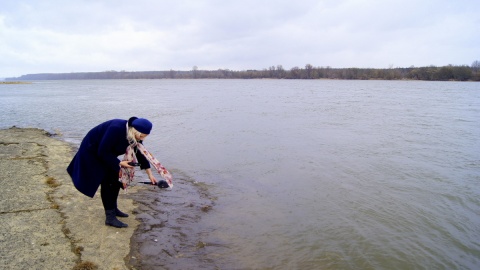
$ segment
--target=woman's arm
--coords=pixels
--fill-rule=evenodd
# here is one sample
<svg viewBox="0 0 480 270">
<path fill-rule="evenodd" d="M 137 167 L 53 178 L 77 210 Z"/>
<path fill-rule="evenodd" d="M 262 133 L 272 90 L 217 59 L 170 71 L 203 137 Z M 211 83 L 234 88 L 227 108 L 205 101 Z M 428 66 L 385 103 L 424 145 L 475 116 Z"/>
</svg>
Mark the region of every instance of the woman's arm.
<svg viewBox="0 0 480 270">
<path fill-rule="evenodd" d="M 157 181 L 152 172 L 151 168 L 147 168 L 149 169 L 146 169 L 146 172 L 152 184 L 156 184 L 157 182 Z"/>
<path fill-rule="evenodd" d="M 137 160 L 140 164 L 140 169 L 145 170 L 150 168 L 151 167 L 149 162 L 145 156 L 135 147 L 136 156 Z"/>
</svg>

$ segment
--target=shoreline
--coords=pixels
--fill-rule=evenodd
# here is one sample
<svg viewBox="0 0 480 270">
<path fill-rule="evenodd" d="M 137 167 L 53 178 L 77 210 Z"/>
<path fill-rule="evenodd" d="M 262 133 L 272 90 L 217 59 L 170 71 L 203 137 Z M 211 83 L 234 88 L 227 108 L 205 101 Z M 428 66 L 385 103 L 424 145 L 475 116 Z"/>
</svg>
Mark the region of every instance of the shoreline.
<svg viewBox="0 0 480 270">
<path fill-rule="evenodd" d="M 16 81 L 0 81 L 0 84 L 31 84 L 32 82 Z"/>
<path fill-rule="evenodd" d="M 44 130 L 33 128 L 22 128 L 13 127 L 6 129 L 0 129 L 0 182 L 3 187 L 0 197 L 3 203 L 0 207 L 0 268 L 6 269 L 129 269 L 127 263 L 130 252 L 130 240 L 139 224 L 134 214 L 135 204 L 120 191 L 118 203 L 120 208 L 131 216 L 123 219 L 130 227 L 121 229 L 104 225 L 105 216 L 99 193 L 92 199 L 78 192 L 73 185 L 66 169 L 74 153 L 72 144 L 65 142 Z M 135 192 L 129 189 L 130 193 Z"/>
</svg>

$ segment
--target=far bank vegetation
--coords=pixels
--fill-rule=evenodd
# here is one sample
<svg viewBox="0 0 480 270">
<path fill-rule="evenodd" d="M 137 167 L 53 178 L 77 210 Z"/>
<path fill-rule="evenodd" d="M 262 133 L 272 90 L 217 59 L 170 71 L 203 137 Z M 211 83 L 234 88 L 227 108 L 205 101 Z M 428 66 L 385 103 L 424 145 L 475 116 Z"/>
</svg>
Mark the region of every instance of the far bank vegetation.
<svg viewBox="0 0 480 270">
<path fill-rule="evenodd" d="M 235 71 L 227 69 L 209 70 L 202 70 L 195 66 L 190 71 L 178 71 L 174 70 L 162 71 L 114 71 L 92 72 L 28 74 L 15 78 L 7 78 L 6 81 L 31 80 L 71 80 L 94 79 L 330 79 L 353 80 L 414 80 L 437 81 L 480 81 L 480 61 L 474 61 L 471 66 L 464 65 L 458 66 L 451 65 L 439 67 L 435 66 L 419 67 L 377 69 L 371 68 L 344 68 L 318 67 L 308 64 L 303 67 L 294 67 L 288 70 L 284 69 L 282 65 L 272 66 L 268 68 L 260 70 L 251 70 Z"/>
<path fill-rule="evenodd" d="M 0 81 L 0 84 L 29 84 L 32 82 L 28 82 L 14 81 Z"/>
</svg>

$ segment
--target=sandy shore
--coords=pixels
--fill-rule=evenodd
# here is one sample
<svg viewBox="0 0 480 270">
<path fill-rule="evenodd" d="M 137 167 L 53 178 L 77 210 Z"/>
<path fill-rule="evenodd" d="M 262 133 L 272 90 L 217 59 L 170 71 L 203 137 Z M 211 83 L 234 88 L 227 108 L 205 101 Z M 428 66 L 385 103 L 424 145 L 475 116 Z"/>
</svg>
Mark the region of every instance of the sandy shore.
<svg viewBox="0 0 480 270">
<path fill-rule="evenodd" d="M 128 228 L 119 229 L 104 225 L 105 217 L 99 193 L 92 199 L 81 194 L 74 187 L 65 169 L 74 154 L 69 144 L 54 138 L 45 131 L 37 129 L 23 129 L 13 127 L 9 129 L 0 130 L 0 182 L 1 186 L 0 223 L 0 269 L 128 269 L 125 262 L 130 251 L 130 240 L 138 223 L 132 213 L 134 208 L 133 201 L 119 195 L 118 207 L 131 216 L 121 220 L 129 224 Z"/>
</svg>

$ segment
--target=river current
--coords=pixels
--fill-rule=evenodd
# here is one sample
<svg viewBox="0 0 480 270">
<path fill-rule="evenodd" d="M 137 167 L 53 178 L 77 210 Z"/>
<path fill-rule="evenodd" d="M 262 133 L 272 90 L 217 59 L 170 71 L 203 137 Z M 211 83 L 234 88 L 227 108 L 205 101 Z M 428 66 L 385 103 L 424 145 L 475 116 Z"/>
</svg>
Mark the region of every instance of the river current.
<svg viewBox="0 0 480 270">
<path fill-rule="evenodd" d="M 480 269 L 480 82 L 289 80 L 88 80 L 83 81 L 35 81 L 30 84 L 0 85 L 0 128 L 16 127 L 37 127 L 58 134 L 60 138 L 77 146 L 91 127 L 113 118 L 127 119 L 132 116 L 148 118 L 155 126 L 144 144 L 174 174 L 174 189 L 160 190 L 136 184 L 132 193 L 119 195 L 135 199 L 137 206 L 136 214 L 141 223 L 131 241 L 132 249 L 128 263 L 140 269 Z M 141 172 L 137 181 L 146 181 Z"/>
</svg>

